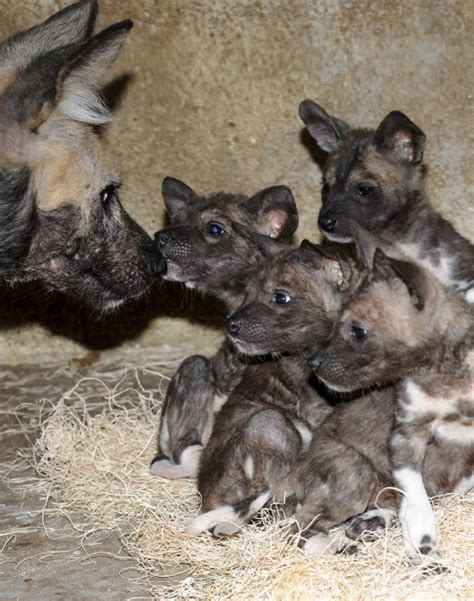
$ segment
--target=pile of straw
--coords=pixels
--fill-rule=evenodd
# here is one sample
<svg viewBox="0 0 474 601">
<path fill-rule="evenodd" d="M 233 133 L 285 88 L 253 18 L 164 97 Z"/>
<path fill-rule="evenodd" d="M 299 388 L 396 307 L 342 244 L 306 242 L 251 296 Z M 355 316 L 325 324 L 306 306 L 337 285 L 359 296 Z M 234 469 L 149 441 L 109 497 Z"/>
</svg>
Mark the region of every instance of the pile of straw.
<svg viewBox="0 0 474 601">
<path fill-rule="evenodd" d="M 226 540 L 215 540 L 211 536 L 191 537 L 182 533 L 184 522 L 198 511 L 199 501 L 193 480 L 165 481 L 149 474 L 148 465 L 154 454 L 160 405 L 168 378 L 162 374 L 170 371 L 163 364 L 155 363 L 141 368 L 118 369 L 109 365 L 96 364 L 90 377 L 82 379 L 54 405 L 39 404 L 43 411 L 40 435 L 34 446 L 33 459 L 37 471 L 46 483 L 49 497 L 47 511 L 70 516 L 76 530 L 87 540 L 99 532 L 113 530 L 119 534 L 125 552 L 136 560 L 138 570 L 153 597 L 161 599 L 362 599 L 472 599 L 474 552 L 474 495 L 451 495 L 435 501 L 440 547 L 445 573 L 428 573 L 418 566 L 411 565 L 404 556 L 400 530 L 397 526 L 376 540 L 360 542 L 358 555 L 306 558 L 287 536 L 288 526 L 275 519 L 276 510 L 267 510 L 263 516 L 264 526 L 246 526 L 240 535 Z"/>
</svg>

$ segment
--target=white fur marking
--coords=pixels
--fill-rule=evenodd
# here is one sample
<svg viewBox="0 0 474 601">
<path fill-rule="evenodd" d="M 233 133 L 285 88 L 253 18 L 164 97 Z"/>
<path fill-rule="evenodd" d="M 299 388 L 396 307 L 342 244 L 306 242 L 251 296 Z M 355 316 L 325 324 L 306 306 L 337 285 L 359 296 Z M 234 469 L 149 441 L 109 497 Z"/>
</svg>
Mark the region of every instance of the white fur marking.
<svg viewBox="0 0 474 601">
<path fill-rule="evenodd" d="M 184 529 L 185 532 L 191 535 L 196 536 L 222 522 L 228 522 L 236 524 L 238 523 L 239 517 L 232 506 L 228 505 L 224 505 L 199 515 L 187 522 Z"/>
<path fill-rule="evenodd" d="M 190 478 L 196 478 L 199 466 L 199 462 L 202 451 L 202 445 L 193 445 L 184 449 L 181 455 L 179 465 L 168 459 L 164 459 L 153 462 L 149 469 L 151 473 L 160 477 L 169 479 Z"/>
<path fill-rule="evenodd" d="M 410 556 L 418 559 L 420 555 L 418 549 L 424 545 L 423 537 L 429 536 L 433 545 L 436 545 L 436 530 L 434 513 L 424 486 L 421 473 L 407 467 L 393 471 L 394 478 L 405 494 L 402 499 L 400 507 L 399 516 L 402 527 L 406 547 Z"/>
<path fill-rule="evenodd" d="M 169 444 L 170 438 L 168 423 L 168 417 L 166 413 L 162 417 L 160 433 L 160 449 L 163 454 L 167 455 L 171 455 Z"/>
<path fill-rule="evenodd" d="M 245 475 L 248 480 L 252 480 L 254 476 L 255 472 L 255 463 L 253 457 L 250 455 L 248 455 L 244 463 L 244 471 Z"/>
<path fill-rule="evenodd" d="M 300 435 L 302 440 L 303 445 L 303 449 L 306 450 L 311 442 L 313 437 L 313 432 L 303 423 L 297 420 L 293 421 L 293 423 Z"/>
<path fill-rule="evenodd" d="M 312 556 L 326 554 L 332 555 L 336 554 L 338 550 L 338 546 L 337 542 L 332 539 L 327 535 L 320 533 L 313 536 L 308 539 L 304 546 L 304 553 L 309 556 Z"/>
</svg>

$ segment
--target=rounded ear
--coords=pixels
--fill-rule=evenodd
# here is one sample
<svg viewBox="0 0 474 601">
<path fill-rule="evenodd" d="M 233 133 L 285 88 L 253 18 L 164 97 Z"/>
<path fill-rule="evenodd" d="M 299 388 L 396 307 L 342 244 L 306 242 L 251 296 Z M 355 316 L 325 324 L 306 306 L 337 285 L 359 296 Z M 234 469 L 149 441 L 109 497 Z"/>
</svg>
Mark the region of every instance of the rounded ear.
<svg viewBox="0 0 474 601">
<path fill-rule="evenodd" d="M 337 252 L 326 246 L 315 244 L 304 238 L 300 245 L 300 248 L 318 269 L 324 269 L 327 276 L 336 286 L 338 290 L 342 291 L 348 288 L 352 277 L 352 268 L 349 262 Z"/>
<path fill-rule="evenodd" d="M 189 208 L 197 202 L 200 199 L 192 189 L 180 180 L 170 177 L 165 177 L 162 183 L 162 194 L 166 208 L 172 223 L 180 223 L 185 221 Z"/>
<path fill-rule="evenodd" d="M 335 151 L 342 143 L 344 138 L 350 130 L 350 127 L 343 121 L 330 116 L 323 108 L 311 100 L 308 99 L 301 102 L 299 106 L 299 116 L 305 124 L 309 132 L 319 145 L 321 149 L 329 153 Z"/>
<path fill-rule="evenodd" d="M 386 116 L 380 124 L 373 137 L 373 141 L 376 147 L 385 152 L 389 153 L 397 160 L 416 164 L 422 161 L 426 136 L 407 116 L 398 111 L 393 111 Z"/>
<path fill-rule="evenodd" d="M 264 235 L 283 240 L 289 240 L 296 230 L 298 225 L 298 214 L 296 204 L 291 190 L 285 186 L 272 186 L 261 191 L 249 199 L 245 201 L 241 205 L 250 216 L 255 225 L 256 231 Z"/>
</svg>

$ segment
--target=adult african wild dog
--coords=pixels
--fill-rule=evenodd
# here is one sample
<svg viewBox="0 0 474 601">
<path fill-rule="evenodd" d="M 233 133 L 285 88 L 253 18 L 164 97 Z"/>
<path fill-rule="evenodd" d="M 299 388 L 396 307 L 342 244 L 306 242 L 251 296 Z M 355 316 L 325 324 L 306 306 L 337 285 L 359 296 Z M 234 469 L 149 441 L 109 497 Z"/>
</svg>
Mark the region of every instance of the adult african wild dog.
<svg viewBox="0 0 474 601">
<path fill-rule="evenodd" d="M 263 190 L 251 197 L 221 193 L 200 197 L 187 185 L 173 178 L 165 178 L 163 185 L 163 196 L 172 225 L 156 234 L 156 240 L 167 262 L 166 279 L 180 282 L 205 294 L 222 300 L 228 307 L 235 305 L 245 287 L 247 270 L 261 260 L 261 252 L 251 234 L 259 233 L 277 248 L 284 248 L 298 225 L 298 216 L 292 192 L 284 186 L 274 186 Z M 190 357 L 183 362 L 169 385 L 162 412 L 157 455 L 152 462 L 151 473 L 168 478 L 192 477 L 196 475 L 199 457 L 211 433 L 214 416 L 240 379 L 245 363 L 226 340 L 211 360 L 199 355 Z"/>
<path fill-rule="evenodd" d="M 367 270 L 356 293 L 345 308 L 328 345 L 314 356 L 312 365 L 319 378 L 328 386 L 338 391 L 352 391 L 396 381 L 397 403 L 394 428 L 391 438 L 390 452 L 394 480 L 403 493 L 399 514 L 408 552 L 413 558 L 436 553 L 436 532 L 434 516 L 427 494 L 440 474 L 447 471 L 440 481 L 451 484 L 451 490 L 466 491 L 474 486 L 474 309 L 463 298 L 441 284 L 420 266 L 388 257 L 379 248 L 373 254 L 369 251 L 365 260 Z M 438 453 L 438 459 L 430 470 L 426 471 L 427 459 L 433 451 Z"/>
<path fill-rule="evenodd" d="M 306 99 L 300 105 L 299 112 L 310 133 L 321 148 L 329 154 L 323 170 L 322 205 L 318 220 L 319 228 L 327 239 L 343 243 L 351 242 L 353 238 L 352 224 L 355 223 L 377 237 L 379 247 L 395 258 L 404 258 L 422 265 L 444 284 L 465 295 L 469 302 L 474 301 L 474 246 L 457 232 L 429 203 L 424 190 L 422 160 L 425 141 L 425 134 L 403 113 L 395 111 L 385 117 L 376 130 L 351 127 L 341 120 L 330 116 L 318 104 Z"/>
<path fill-rule="evenodd" d="M 95 308 L 106 311 L 144 293 L 164 267 L 164 262 L 152 241 L 124 210 L 118 199 L 119 178 L 96 128 L 111 119 L 98 91 L 133 24 L 128 20 L 117 23 L 97 34 L 93 34 L 98 5 L 95 0 L 84 0 L 60 11 L 43 23 L 14 36 L 0 45 L 0 278 L 7 281 L 40 280 L 47 286 L 69 294 Z"/>
</svg>

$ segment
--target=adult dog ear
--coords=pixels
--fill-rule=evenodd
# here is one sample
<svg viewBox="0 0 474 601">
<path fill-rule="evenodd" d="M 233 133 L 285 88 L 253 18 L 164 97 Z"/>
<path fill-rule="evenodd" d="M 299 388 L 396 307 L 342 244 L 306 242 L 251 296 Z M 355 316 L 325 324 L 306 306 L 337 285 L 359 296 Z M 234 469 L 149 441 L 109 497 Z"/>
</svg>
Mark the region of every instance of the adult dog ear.
<svg viewBox="0 0 474 601">
<path fill-rule="evenodd" d="M 38 137 L 31 135 L 47 121 L 54 112 L 60 111 L 62 116 L 80 122 L 96 125 L 103 124 L 110 120 L 111 116 L 101 97 L 98 89 L 116 58 L 132 25 L 132 21 L 128 20 L 116 24 L 88 39 L 80 45 L 74 44 L 55 48 L 45 54 L 37 56 L 15 76 L 0 98 L 0 157 L 8 163 L 28 163 L 38 147 Z M 82 17 L 82 36 L 87 36 L 92 23 L 84 17 L 92 18 L 89 12 L 76 14 Z M 78 8 L 90 10 L 94 3 L 81 3 Z M 57 127 L 56 136 L 61 135 L 61 128 Z M 64 25 L 63 20 L 58 18 L 60 23 Z"/>
<path fill-rule="evenodd" d="M 384 118 L 378 127 L 373 138 L 373 142 L 379 150 L 390 155 L 396 160 L 416 164 L 422 161 L 426 136 L 406 115 L 398 111 L 393 111 Z"/>
<path fill-rule="evenodd" d="M 177 179 L 170 177 L 165 177 L 162 183 L 162 196 L 171 221 L 174 224 L 183 223 L 186 219 L 189 210 L 193 205 L 199 201 L 199 198 L 193 190 L 183 182 Z"/>
<path fill-rule="evenodd" d="M 340 254 L 329 247 L 312 243 L 305 238 L 300 244 L 300 248 L 311 261 L 318 269 L 324 269 L 330 281 L 334 283 L 337 289 L 341 291 L 345 290 L 349 287 L 352 277 L 352 268 L 348 260 Z"/>
<path fill-rule="evenodd" d="M 97 15 L 98 8 L 96 0 L 82 0 L 59 11 L 42 23 L 15 35 L 0 45 L 0 68 L 3 73 L 10 74 L 16 71 L 25 69 L 33 60 L 58 48 L 69 46 L 80 45 L 92 35 Z"/>
<path fill-rule="evenodd" d="M 397 277 L 405 286 L 411 299 L 413 306 L 419 311 L 430 317 L 434 314 L 437 305 L 438 291 L 434 281 L 425 269 L 410 262 L 402 261 L 387 256 L 381 249 L 377 248 L 374 257 L 374 274 L 380 274 L 386 279 Z"/>
<path fill-rule="evenodd" d="M 298 225 L 298 214 L 296 204 L 291 190 L 285 186 L 272 186 L 259 192 L 249 199 L 243 202 L 241 206 L 252 219 L 258 232 L 264 235 L 283 240 L 289 240 L 296 230 Z"/>
<path fill-rule="evenodd" d="M 299 116 L 305 124 L 310 134 L 316 141 L 322 150 L 329 153 L 334 152 L 343 142 L 344 138 L 350 130 L 350 126 L 341 120 L 331 116 L 319 105 L 311 100 L 308 99 L 301 102 L 299 106 Z"/>
</svg>

